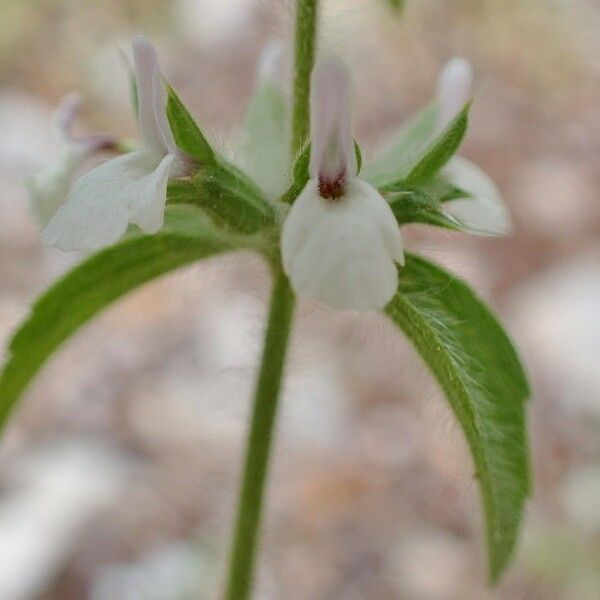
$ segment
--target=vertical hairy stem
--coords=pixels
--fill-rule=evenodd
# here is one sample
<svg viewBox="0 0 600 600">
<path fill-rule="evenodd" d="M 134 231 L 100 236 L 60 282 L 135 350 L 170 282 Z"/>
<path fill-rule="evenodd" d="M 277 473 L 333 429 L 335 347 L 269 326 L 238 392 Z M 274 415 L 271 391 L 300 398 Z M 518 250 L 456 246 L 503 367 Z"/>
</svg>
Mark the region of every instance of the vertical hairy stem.
<svg viewBox="0 0 600 600">
<path fill-rule="evenodd" d="M 247 600 L 251 593 L 258 542 L 263 501 L 279 395 L 295 300 L 287 278 L 278 264 L 275 268 L 269 316 L 265 336 L 262 360 L 257 383 L 249 435 L 247 442 L 244 469 L 240 492 L 238 510 L 231 552 L 225 600 Z M 292 121 L 292 140 L 291 155 L 293 159 L 308 138 L 310 123 L 310 79 L 314 61 L 318 0 L 296 0 L 294 99 Z"/>
<path fill-rule="evenodd" d="M 245 600 L 250 597 L 259 532 L 264 494 L 275 420 L 286 352 L 293 314 L 294 296 L 284 273 L 277 267 L 274 277 L 269 316 L 265 336 L 262 360 L 256 388 L 250 431 L 247 443 L 243 478 L 240 491 L 238 512 L 232 547 L 227 587 L 225 598 L 229 600 Z"/>
<path fill-rule="evenodd" d="M 292 131 L 292 146 L 291 150 L 292 158 L 296 155 L 308 138 L 310 119 L 309 107 L 310 89 L 310 77 L 314 61 L 316 38 L 318 0 L 297 0 L 296 7 L 295 52 L 295 70 L 293 96 L 294 100 Z"/>
</svg>

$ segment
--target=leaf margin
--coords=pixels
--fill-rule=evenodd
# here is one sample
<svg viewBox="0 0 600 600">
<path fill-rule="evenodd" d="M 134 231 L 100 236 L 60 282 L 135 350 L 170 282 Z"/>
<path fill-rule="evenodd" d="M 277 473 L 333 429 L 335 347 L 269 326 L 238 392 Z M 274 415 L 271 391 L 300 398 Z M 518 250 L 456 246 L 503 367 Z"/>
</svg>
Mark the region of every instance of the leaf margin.
<svg viewBox="0 0 600 600">
<path fill-rule="evenodd" d="M 405 253 L 405 266 L 399 268 L 399 286 L 397 294 L 383 310 L 394 325 L 403 331 L 425 363 L 442 389 L 465 435 L 475 466 L 485 518 L 490 583 L 496 584 L 514 553 L 523 516 L 525 502 L 531 492 L 531 469 L 526 424 L 527 420 L 526 400 L 532 395 L 528 380 L 514 345 L 496 317 L 476 295 L 467 284 L 441 267 L 422 257 Z M 442 343 L 433 326 L 422 324 L 425 320 L 416 308 L 407 298 L 406 290 L 402 291 L 403 281 L 413 267 L 424 269 L 435 275 L 440 290 L 452 286 L 473 299 L 475 304 L 499 335 L 509 352 L 505 357 L 512 366 L 504 371 L 514 376 L 518 396 L 514 401 L 521 407 L 518 439 L 522 446 L 522 460 L 518 467 L 522 477 L 521 486 L 516 495 L 517 505 L 508 520 L 512 525 L 512 530 L 506 532 L 498 528 L 499 514 L 498 504 L 490 490 L 491 484 L 486 472 L 487 466 L 472 437 L 474 429 L 477 434 L 476 420 L 471 413 L 471 431 L 461 419 L 459 402 L 452 395 L 458 391 L 452 387 L 459 379 L 451 374 L 453 367 L 449 360 L 444 360 L 444 364 L 435 363 L 431 351 L 432 347 L 441 347 Z"/>
<path fill-rule="evenodd" d="M 56 281 L 34 301 L 28 315 L 17 328 L 10 338 L 6 359 L 0 370 L 0 430 L 4 427 L 11 413 L 41 368 L 68 339 L 95 316 L 121 298 L 147 282 L 169 272 L 198 260 L 238 249 L 258 249 L 251 240 L 237 236 L 226 236 L 199 208 L 188 206 L 170 206 L 165 210 L 165 226 L 157 234 L 147 235 L 136 229 L 130 231 L 121 241 L 90 256 Z M 104 273 L 114 277 L 90 277 L 90 271 L 97 267 L 100 272 L 110 270 L 111 259 L 121 251 L 126 258 L 125 265 L 130 266 L 128 261 L 136 259 L 132 252 L 137 246 L 143 250 L 137 256 L 142 268 L 134 272 L 133 283 L 125 284 L 119 282 L 114 273 Z M 79 284 L 84 294 L 76 297 L 71 289 L 69 302 L 60 299 L 61 289 L 71 286 L 76 289 Z M 163 261 L 157 271 L 152 271 L 148 259 L 150 255 Z M 104 290 L 95 300 L 93 295 L 98 293 L 99 280 L 106 284 Z M 83 316 L 76 320 L 69 308 L 82 311 Z M 88 299 L 88 307 L 81 308 L 81 297 Z M 48 318 L 55 320 L 50 328 L 46 325 Z"/>
</svg>

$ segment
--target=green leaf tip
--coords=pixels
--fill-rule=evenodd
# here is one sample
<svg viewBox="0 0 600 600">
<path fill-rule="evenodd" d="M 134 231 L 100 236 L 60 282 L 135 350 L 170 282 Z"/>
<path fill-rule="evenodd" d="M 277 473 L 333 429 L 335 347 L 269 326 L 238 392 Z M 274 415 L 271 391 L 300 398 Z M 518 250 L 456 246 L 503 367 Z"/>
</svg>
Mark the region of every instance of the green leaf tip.
<svg viewBox="0 0 600 600">
<path fill-rule="evenodd" d="M 239 239 L 226 237 L 199 208 L 191 206 L 168 206 L 165 213 L 165 226 L 157 234 L 149 235 L 133 232 L 118 243 L 91 256 L 56 282 L 34 303 L 29 316 L 16 331 L 9 345 L 7 362 L 0 374 L 0 431 L 28 384 L 56 349 L 83 325 L 113 302 L 148 281 L 194 261 L 241 247 Z"/>
<path fill-rule="evenodd" d="M 392 133 L 383 147 L 373 160 L 366 164 L 363 170 L 363 178 L 378 188 L 384 188 L 405 179 L 417 160 L 421 155 L 426 143 L 434 136 L 439 110 L 437 102 L 431 102 L 406 121 L 399 129 Z"/>
<path fill-rule="evenodd" d="M 460 224 L 452 218 L 445 214 L 441 210 L 441 203 L 418 190 L 408 190 L 396 194 L 390 198 L 389 203 L 399 225 L 414 223 L 419 223 L 441 227 L 452 230 L 460 230 Z"/>
<path fill-rule="evenodd" d="M 470 194 L 439 176 L 435 176 L 421 184 L 412 184 L 401 181 L 380 190 L 387 195 L 390 206 L 399 224 L 419 223 L 437 226 L 459 231 L 463 229 L 460 223 L 451 216 L 444 213 L 442 209 L 443 203 L 458 198 L 469 198 Z"/>
<path fill-rule="evenodd" d="M 490 582 L 497 582 L 512 556 L 517 540 L 525 502 L 531 490 L 530 464 L 526 428 L 526 400 L 530 395 L 529 384 L 514 347 L 496 318 L 464 282 L 425 259 L 407 253 L 405 266 L 399 269 L 399 289 L 385 310 L 386 314 L 405 333 L 433 374 L 444 392 L 465 434 L 476 468 L 485 518 Z"/>
<path fill-rule="evenodd" d="M 458 150 L 467 130 L 469 113 L 472 102 L 470 100 L 438 137 L 430 143 L 423 153 L 421 157 L 408 174 L 405 179 L 406 182 L 415 183 L 423 182 L 437 173 Z"/>
<path fill-rule="evenodd" d="M 201 164 L 214 164 L 215 160 L 215 156 L 213 150 L 193 118 L 173 88 L 169 85 L 168 87 L 167 112 L 168 121 L 176 143 L 178 147 Z"/>
</svg>

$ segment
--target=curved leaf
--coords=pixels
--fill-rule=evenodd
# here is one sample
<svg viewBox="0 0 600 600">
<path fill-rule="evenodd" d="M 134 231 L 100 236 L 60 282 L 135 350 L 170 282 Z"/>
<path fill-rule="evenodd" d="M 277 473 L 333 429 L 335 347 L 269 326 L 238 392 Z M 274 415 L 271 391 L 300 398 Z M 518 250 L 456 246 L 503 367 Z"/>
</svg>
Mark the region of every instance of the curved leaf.
<svg viewBox="0 0 600 600">
<path fill-rule="evenodd" d="M 397 220 L 400 225 L 408 223 L 422 223 L 457 230 L 461 230 L 461 223 L 443 212 L 443 203 L 456 198 L 468 198 L 469 194 L 438 176 L 436 176 L 423 183 L 411 185 L 400 182 L 384 190 L 387 194 L 388 201 Z"/>
<path fill-rule="evenodd" d="M 8 360 L 0 375 L 0 427 L 5 423 L 12 409 L 27 386 L 45 362 L 59 346 L 89 320 L 113 302 L 144 283 L 181 266 L 241 246 L 237 240 L 229 239 L 197 208 L 187 206 L 167 207 L 164 228 L 156 235 L 132 234 L 117 244 L 90 257 L 60 279 L 34 303 L 29 316 L 14 334 L 9 346 Z"/>
<path fill-rule="evenodd" d="M 431 225 L 445 228 L 453 230 L 460 230 L 460 224 L 450 217 L 444 214 L 441 210 L 441 203 L 428 195 L 417 190 L 406 190 L 406 191 L 395 194 L 389 198 L 389 204 L 399 225 L 411 223 L 418 223 Z"/>
<path fill-rule="evenodd" d="M 471 103 L 470 101 L 441 133 L 438 137 L 433 140 L 424 150 L 420 158 L 412 168 L 404 180 L 408 183 L 417 183 L 425 181 L 437 173 L 457 151 L 466 133 L 468 125 L 468 120 Z"/>
<path fill-rule="evenodd" d="M 172 87 L 168 85 L 168 96 L 166 109 L 168 121 L 176 143 L 178 147 L 200 162 L 200 164 L 213 164 L 215 160 L 214 152 L 198 126 Z"/>
<path fill-rule="evenodd" d="M 241 170 L 220 157 L 215 164 L 203 167 L 191 179 L 174 181 L 169 184 L 167 195 L 167 204 L 187 203 L 198 206 L 208 213 L 223 228 L 245 234 L 255 233 L 260 229 L 275 223 L 275 211 L 273 207 L 256 186 Z"/>
<path fill-rule="evenodd" d="M 449 273 L 422 258 L 407 254 L 405 267 L 399 269 L 399 290 L 385 310 L 394 323 L 407 335 L 440 384 L 465 434 L 475 463 L 485 514 L 491 581 L 497 581 L 514 549 L 522 516 L 524 502 L 530 491 L 530 476 L 526 428 L 525 401 L 530 393 L 526 377 L 513 346 L 498 321 L 467 285 Z"/>
<path fill-rule="evenodd" d="M 376 187 L 384 187 L 404 179 L 408 174 L 415 161 L 421 154 L 426 145 L 434 136 L 438 113 L 438 107 L 436 102 L 432 102 L 423 108 L 402 125 L 398 131 L 394 132 L 379 154 L 372 161 L 365 165 L 362 176 Z"/>
</svg>

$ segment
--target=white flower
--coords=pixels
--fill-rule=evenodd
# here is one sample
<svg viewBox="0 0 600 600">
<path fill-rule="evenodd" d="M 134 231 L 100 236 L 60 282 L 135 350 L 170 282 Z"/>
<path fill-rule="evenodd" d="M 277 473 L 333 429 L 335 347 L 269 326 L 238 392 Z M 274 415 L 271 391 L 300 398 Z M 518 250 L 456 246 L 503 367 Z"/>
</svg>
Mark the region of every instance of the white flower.
<svg viewBox="0 0 600 600">
<path fill-rule="evenodd" d="M 53 125 L 57 146 L 56 152 L 57 158 L 36 174 L 27 179 L 26 183 L 30 194 L 31 212 L 42 227 L 46 226 L 61 205 L 66 201 L 71 185 L 76 173 L 89 158 L 96 152 L 113 148 L 116 141 L 111 137 L 106 135 L 95 135 L 76 137 L 72 131 L 72 126 L 81 104 L 81 96 L 77 93 L 73 93 L 62 99 L 54 116 Z"/>
<path fill-rule="evenodd" d="M 284 268 L 295 291 L 302 296 L 322 301 L 338 309 L 375 310 L 383 308 L 395 293 L 398 282 L 396 262 L 403 264 L 403 249 L 401 235 L 395 218 L 388 204 L 375 188 L 357 176 L 357 164 L 351 128 L 351 113 L 350 80 L 346 67 L 337 59 L 331 58 L 318 63 L 313 72 L 311 91 L 311 139 L 310 178 L 306 186 L 294 203 L 283 226 L 281 245 Z"/>
<path fill-rule="evenodd" d="M 469 197 L 443 203 L 443 210 L 455 219 L 466 229 L 475 234 L 484 235 L 503 235 L 512 232 L 512 223 L 498 188 L 482 169 L 470 161 L 460 156 L 453 156 L 442 170 L 442 175 L 454 185 L 470 194 Z M 438 112 L 436 127 L 438 135 L 446 128 L 468 101 L 472 93 L 473 71 L 471 64 L 465 58 L 455 57 L 450 59 L 440 73 L 437 84 Z"/>
<path fill-rule="evenodd" d="M 512 221 L 498 189 L 490 177 L 478 166 L 464 157 L 455 156 L 442 168 L 442 175 L 456 186 L 470 193 L 471 197 L 448 201 L 443 203 L 443 210 L 453 217 L 464 227 L 472 233 L 482 235 L 506 235 L 511 233 L 513 229 Z"/>
<path fill-rule="evenodd" d="M 468 101 L 472 93 L 473 75 L 473 70 L 469 61 L 461 57 L 453 57 L 445 65 L 438 76 L 437 85 L 438 113 L 437 118 L 436 129 L 439 134 L 446 128 Z"/>
<path fill-rule="evenodd" d="M 145 144 L 144 149 L 109 160 L 87 173 L 77 181 L 63 206 L 58 211 L 43 231 L 43 242 L 63 250 L 96 249 L 114 243 L 124 234 L 129 223 L 136 224 L 147 233 L 155 233 L 162 227 L 166 197 L 166 189 L 169 178 L 183 175 L 190 167 L 184 155 L 177 149 L 165 112 L 166 94 L 154 48 L 146 38 L 139 36 L 133 40 L 133 49 L 138 100 L 138 125 Z"/>
</svg>

